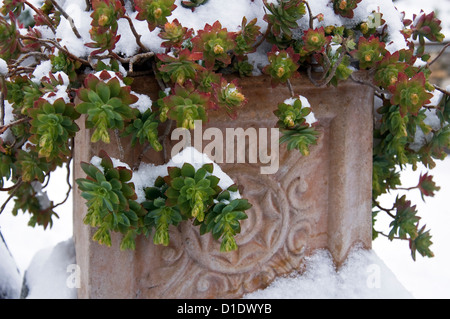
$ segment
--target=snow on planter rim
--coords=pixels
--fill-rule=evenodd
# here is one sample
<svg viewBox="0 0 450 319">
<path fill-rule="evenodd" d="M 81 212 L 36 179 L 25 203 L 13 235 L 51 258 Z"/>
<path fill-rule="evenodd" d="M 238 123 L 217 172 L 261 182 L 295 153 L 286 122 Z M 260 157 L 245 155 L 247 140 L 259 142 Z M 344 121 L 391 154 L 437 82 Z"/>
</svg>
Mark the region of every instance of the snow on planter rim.
<svg viewBox="0 0 450 319">
<path fill-rule="evenodd" d="M 169 23 L 176 19 L 185 27 L 192 28 L 196 31 L 203 29 L 207 23 L 211 25 L 216 21 L 220 21 L 222 27 L 231 32 L 239 32 L 243 16 L 249 21 L 257 17 L 257 23 L 264 33 L 268 25 L 263 19 L 265 13 L 263 0 L 210 0 L 205 4 L 198 7 L 193 11 L 181 6 L 181 0 L 175 0 L 177 7 L 168 18 Z M 361 22 L 366 21 L 373 11 L 383 13 L 383 18 L 386 22 L 389 39 L 386 48 L 392 52 L 408 47 L 401 32 L 403 28 L 402 15 L 391 0 L 362 0 L 354 11 L 353 19 L 344 18 L 335 13 L 329 0 L 308 1 L 314 16 L 320 13 L 324 14 L 324 20 L 320 22 L 315 22 L 315 27 L 331 25 L 353 27 Z M 73 1 L 59 1 L 64 10 L 70 13 L 81 36 L 79 40 L 73 33 L 70 23 L 62 16 L 55 35 L 45 26 L 36 27 L 42 32 L 44 37 L 61 39 L 61 45 L 66 46 L 69 51 L 80 57 L 87 57 L 93 50 L 84 45 L 92 41 L 89 32 L 91 19 L 90 12 L 85 11 L 86 4 L 84 0 L 75 0 Z M 132 12 L 129 2 L 126 6 L 128 14 L 132 20 L 138 34 L 142 35 L 141 39 L 142 43 L 155 53 L 163 53 L 165 48 L 161 48 L 162 39 L 158 36 L 160 27 L 150 33 L 146 21 L 140 21 L 136 19 L 137 12 Z M 130 56 L 136 54 L 139 48 L 131 31 L 128 22 L 121 18 L 118 22 L 118 34 L 122 36 L 116 45 L 115 52 Z M 303 31 L 309 29 L 309 17 L 307 14 L 298 21 L 299 27 L 294 33 L 297 37 L 302 37 Z"/>
</svg>

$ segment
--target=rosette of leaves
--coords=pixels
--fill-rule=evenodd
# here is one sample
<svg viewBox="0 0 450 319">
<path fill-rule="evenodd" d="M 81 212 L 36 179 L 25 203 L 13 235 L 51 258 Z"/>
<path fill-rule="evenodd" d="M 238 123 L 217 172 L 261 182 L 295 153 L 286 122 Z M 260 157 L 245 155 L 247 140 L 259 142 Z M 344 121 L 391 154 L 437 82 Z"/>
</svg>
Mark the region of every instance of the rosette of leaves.
<svg viewBox="0 0 450 319">
<path fill-rule="evenodd" d="M 176 84 L 172 95 L 166 97 L 162 99 L 163 104 L 162 111 L 166 114 L 161 117 L 163 118 L 167 117 L 176 121 L 178 127 L 189 129 L 195 129 L 194 121 L 199 120 L 206 121 L 206 111 L 210 101 L 210 93 L 203 93 L 196 90 L 192 82 L 188 80 L 184 87 Z"/>
<path fill-rule="evenodd" d="M 204 93 L 209 93 L 213 92 L 213 88 L 215 84 L 219 84 L 222 78 L 220 74 L 208 69 L 203 68 L 205 69 L 203 69 L 196 73 L 195 82 L 197 86 L 197 90 Z"/>
<path fill-rule="evenodd" d="M 440 32 L 442 29 L 440 20 L 436 18 L 434 11 L 428 14 L 423 13 L 418 19 L 416 15 L 413 16 L 414 23 L 412 27 L 413 34 L 412 35 L 414 40 L 418 40 L 424 45 L 424 38 L 434 42 L 441 42 L 444 40 L 445 36 Z"/>
<path fill-rule="evenodd" d="M 376 72 L 374 76 L 374 83 L 382 87 L 387 88 L 392 85 L 393 85 L 397 82 L 399 74 L 405 72 L 407 65 L 405 62 L 401 62 L 400 57 L 400 52 L 398 51 L 394 53 L 387 52 L 383 59 L 378 63 L 376 68 Z"/>
<path fill-rule="evenodd" d="M 183 86 L 186 80 L 195 78 L 197 72 L 204 68 L 195 61 L 202 60 L 203 54 L 200 52 L 192 52 L 188 49 L 184 49 L 178 53 L 176 57 L 171 56 L 166 54 L 157 54 L 158 59 L 162 62 L 158 62 L 158 69 L 160 73 L 161 78 L 166 82 L 171 82 Z"/>
<path fill-rule="evenodd" d="M 219 178 L 213 175 L 211 175 L 213 171 L 213 164 L 206 164 L 196 171 L 194 167 L 189 163 L 185 163 L 181 168 L 175 167 L 168 169 L 169 175 L 165 180 L 169 187 L 165 193 L 167 197 L 166 206 L 177 206 L 182 214 L 188 219 L 195 218 L 198 222 L 202 222 L 205 217 L 205 213 L 210 205 L 212 205 L 214 198 L 221 190 L 218 186 Z"/>
<path fill-rule="evenodd" d="M 270 2 L 264 0 L 265 8 L 271 13 L 267 13 L 264 17 L 264 20 L 270 24 L 273 36 L 276 38 L 286 37 L 289 41 L 292 37 L 292 29 L 298 28 L 298 23 L 296 22 L 306 14 L 306 7 L 304 1 L 300 0 L 277 0 L 278 3 Z"/>
<path fill-rule="evenodd" d="M 335 13 L 340 15 L 343 17 L 348 18 L 350 19 L 354 17 L 354 10 L 357 6 L 362 0 L 333 0 L 333 6 Z"/>
<path fill-rule="evenodd" d="M 204 30 L 199 30 L 197 36 L 191 40 L 194 46 L 193 51 L 203 52 L 203 58 L 207 68 L 214 68 L 216 62 L 220 62 L 222 67 L 231 64 L 231 57 L 227 52 L 234 50 L 236 46 L 235 38 L 237 33 L 228 32 L 226 28 L 222 28 L 221 22 L 217 21 L 212 25 L 206 24 Z"/>
<path fill-rule="evenodd" d="M 120 232 L 126 235 L 122 240 L 121 248 L 133 248 L 133 238 L 141 231 L 142 219 L 146 213 L 142 206 L 134 201 L 137 197 L 134 188 L 134 184 L 130 182 L 132 175 L 132 171 L 124 167 L 114 167 L 112 160 L 103 150 L 99 155 L 101 159 L 100 169 L 92 164 L 81 162 L 81 167 L 88 177 L 76 180 L 82 196 L 87 202 L 88 211 L 84 219 L 84 223 L 98 229 L 92 238 L 102 244 L 109 246 L 111 245 L 111 231 L 116 232 Z"/>
<path fill-rule="evenodd" d="M 19 150 L 16 155 L 16 160 L 15 165 L 17 169 L 17 173 L 21 176 L 22 181 L 27 182 L 31 182 L 36 180 L 42 183 L 44 182 L 46 174 L 51 171 L 54 165 L 50 163 L 44 158 L 38 156 L 38 154 L 34 148 L 31 148 L 29 151 Z"/>
<path fill-rule="evenodd" d="M 146 141 L 151 145 L 154 150 L 158 151 L 158 152 L 162 150 L 162 146 L 158 139 L 158 130 L 159 122 L 155 118 L 157 113 L 154 113 L 149 109 L 142 113 L 136 111 L 138 114 L 132 124 L 128 125 L 125 130 L 124 135 L 132 135 L 131 143 L 133 147 L 134 147 L 138 141 L 142 146 Z"/>
<path fill-rule="evenodd" d="M 312 145 L 316 145 L 319 133 L 315 129 L 307 120 L 307 116 L 312 112 L 311 108 L 302 105 L 301 99 L 297 98 L 291 103 L 282 103 L 278 104 L 278 109 L 274 113 L 278 118 L 279 120 L 277 124 L 281 129 L 283 135 L 280 139 L 280 143 L 287 143 L 287 149 L 289 150 L 296 149 L 300 151 L 302 155 L 306 156 L 310 154 L 309 147 Z"/>
<path fill-rule="evenodd" d="M 5 59 L 3 60 L 8 61 L 11 59 L 16 59 L 21 52 L 21 45 L 19 40 L 20 35 L 16 23 L 16 19 L 13 13 L 9 13 L 9 21 L 4 17 L 0 15 L 0 58 Z"/>
<path fill-rule="evenodd" d="M 331 42 L 331 36 L 326 36 L 325 33 L 324 27 L 316 29 L 308 29 L 304 34 L 303 38 L 302 38 L 304 43 L 303 50 L 309 53 L 321 53 L 325 51 L 325 47 Z"/>
<path fill-rule="evenodd" d="M 153 242 L 157 245 L 161 245 L 168 246 L 170 242 L 169 229 L 170 225 L 177 226 L 184 218 L 181 214 L 179 208 L 176 206 L 166 206 L 167 197 L 165 194 L 168 188 L 168 186 L 162 177 L 158 177 L 153 187 L 149 187 L 145 189 L 145 194 L 146 200 L 143 204 L 144 208 L 148 211 L 144 219 L 145 225 L 150 229 L 155 228 L 155 232 L 153 236 Z"/>
<path fill-rule="evenodd" d="M 93 51 L 92 51 L 91 55 L 97 55 L 102 53 L 106 51 L 112 51 L 115 47 L 116 43 L 119 41 L 121 36 L 114 32 L 110 29 L 99 27 L 92 27 L 89 31 L 91 38 L 94 42 L 84 44 L 88 47 L 98 49 Z"/>
<path fill-rule="evenodd" d="M 300 76 L 299 72 L 297 71 L 299 67 L 298 62 L 300 58 L 299 54 L 295 53 L 292 47 L 285 50 L 279 50 L 277 46 L 273 46 L 272 51 L 268 53 L 268 57 L 269 63 L 263 70 L 263 72 L 270 75 L 272 80 L 272 86 L 274 87 L 281 83 L 286 83 L 290 78 L 294 78 Z"/>
<path fill-rule="evenodd" d="M 217 198 L 218 203 L 211 207 L 207 214 L 203 224 L 200 227 L 200 232 L 202 235 L 208 232 L 211 232 L 214 239 L 218 240 L 222 240 L 220 248 L 220 252 L 230 252 L 238 249 L 235 236 L 241 232 L 241 226 L 240 221 L 249 218 L 245 212 L 253 206 L 245 199 L 235 199 L 230 201 L 230 188 L 220 194 Z"/>
<path fill-rule="evenodd" d="M 192 37 L 193 29 L 189 29 L 182 26 L 179 22 L 177 18 L 171 22 L 165 23 L 164 27 L 158 35 L 161 39 L 166 40 L 162 42 L 161 46 L 168 49 L 173 48 L 182 48 L 183 42 Z"/>
<path fill-rule="evenodd" d="M 241 31 L 238 32 L 235 39 L 236 45 L 235 51 L 236 55 L 243 55 L 257 51 L 255 44 L 257 39 L 261 34 L 260 27 L 256 25 L 257 21 L 256 18 L 248 22 L 246 17 L 243 18 L 241 25 Z"/>
<path fill-rule="evenodd" d="M 36 149 L 40 157 L 45 157 L 48 161 L 52 161 L 56 159 L 62 159 L 70 155 L 69 140 L 74 137 L 79 128 L 74 121 L 80 117 L 79 113 L 75 111 L 73 104 L 67 103 L 61 98 L 51 104 L 46 100 L 40 99 L 35 103 L 35 107 L 28 111 L 29 116 L 32 118 L 30 131 L 33 135 L 29 139 L 30 142 L 36 145 Z"/>
<path fill-rule="evenodd" d="M 381 42 L 378 37 L 372 36 L 368 39 L 364 38 L 365 37 L 360 37 L 358 44 L 358 48 L 352 52 L 353 57 L 359 60 L 359 65 L 360 69 L 367 69 L 375 66 L 377 62 L 381 61 L 387 52 L 385 48 L 385 43 Z"/>
<path fill-rule="evenodd" d="M 201 5 L 205 4 L 209 1 L 207 0 L 190 0 L 186 1 L 181 1 L 181 4 L 183 7 L 193 9 L 200 6 Z"/>
<path fill-rule="evenodd" d="M 136 103 L 138 99 L 136 96 L 131 94 L 131 90 L 129 86 L 122 86 L 117 77 L 112 78 L 107 71 L 102 71 L 99 78 L 92 74 L 88 75 L 84 82 L 85 87 L 78 90 L 77 94 L 82 102 L 76 106 L 76 110 L 82 114 L 87 114 L 86 125 L 89 128 L 95 128 L 91 138 L 92 143 L 101 140 L 106 143 L 110 143 L 109 129 L 114 129 L 123 130 L 125 122 L 132 120 L 135 116 L 133 110 L 130 105 Z"/>
<path fill-rule="evenodd" d="M 230 84 L 224 79 L 222 77 L 220 84 L 214 84 L 215 92 L 215 97 L 217 101 L 218 106 L 225 109 L 229 115 L 233 118 L 237 118 L 237 109 L 243 107 L 248 101 L 241 91 L 238 85 L 237 80 L 233 80 Z"/>
<path fill-rule="evenodd" d="M 110 29 L 114 35 L 117 31 L 118 27 L 117 21 L 125 15 L 125 9 L 122 5 L 121 1 L 117 0 L 93 0 L 91 3 L 93 11 L 91 15 L 92 20 L 91 25 L 94 27 L 99 28 Z"/>
<path fill-rule="evenodd" d="M 296 99 L 292 104 L 282 103 L 278 103 L 278 109 L 273 113 L 279 118 L 278 126 L 288 128 L 292 128 L 303 123 L 305 121 L 305 117 L 312 111 L 308 108 L 302 107 L 302 103 L 300 99 Z"/>
<path fill-rule="evenodd" d="M 173 10 L 178 6 L 174 5 L 175 0 L 138 0 L 135 1 L 137 13 L 136 19 L 143 21 L 147 21 L 150 32 L 151 31 L 155 30 L 156 27 L 161 26 L 168 22 L 167 17 L 171 15 Z"/>
<path fill-rule="evenodd" d="M 426 79 L 423 72 L 419 72 L 414 77 L 410 78 L 404 73 L 399 73 L 397 82 L 389 87 L 389 90 L 392 94 L 391 103 L 399 106 L 401 116 L 408 114 L 417 115 L 421 107 L 429 103 L 433 95 L 426 90 Z"/>
<path fill-rule="evenodd" d="M 33 107 L 35 101 L 39 99 L 43 95 L 38 84 L 32 81 L 26 76 L 16 76 L 6 83 L 7 91 L 7 99 L 12 105 L 14 109 L 14 113 L 18 115 L 27 115 L 28 110 Z"/>
</svg>

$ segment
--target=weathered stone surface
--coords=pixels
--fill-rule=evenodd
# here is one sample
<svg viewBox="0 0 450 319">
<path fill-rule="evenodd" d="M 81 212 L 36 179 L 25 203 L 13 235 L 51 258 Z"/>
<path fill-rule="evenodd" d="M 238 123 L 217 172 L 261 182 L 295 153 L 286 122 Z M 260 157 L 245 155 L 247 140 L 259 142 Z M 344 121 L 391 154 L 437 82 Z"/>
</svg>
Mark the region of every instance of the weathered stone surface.
<svg viewBox="0 0 450 319">
<path fill-rule="evenodd" d="M 287 151 L 284 145 L 280 146 L 280 168 L 276 174 L 260 175 L 261 164 L 220 164 L 221 168 L 243 187 L 242 195 L 254 205 L 248 212 L 249 218 L 242 222 L 242 232 L 237 236 L 238 252 L 219 253 L 219 244 L 208 235 L 200 236 L 198 230 L 187 222 L 171 230 L 171 242 L 168 247 L 156 246 L 146 238 L 138 238 L 136 251 L 119 251 L 120 236 L 114 236 L 111 249 L 91 241 L 93 230 L 81 222 L 87 210 L 77 187 L 74 193 L 74 231 L 78 264 L 81 268 L 82 278 L 78 296 L 82 298 L 237 298 L 244 294 L 266 286 L 276 277 L 301 269 L 304 258 L 316 249 L 328 248 L 337 264 L 342 263 L 353 246 L 359 244 L 366 248 L 371 248 L 372 125 L 373 97 L 369 88 L 352 83 L 345 83 L 336 88 L 319 89 L 313 86 L 304 78 L 293 82 L 295 92 L 307 97 L 319 122 L 320 137 L 317 146 L 312 146 L 310 156 L 302 157 L 298 151 Z M 215 127 L 224 130 L 228 127 L 274 128 L 277 120 L 273 113 L 278 103 L 290 96 L 288 89 L 282 86 L 273 89 L 267 76 L 241 80 L 241 85 L 250 102 L 239 113 L 238 119 L 233 121 L 224 113 L 212 112 L 204 129 Z M 90 134 L 80 121 L 83 134 L 77 136 L 75 158 L 75 178 L 83 176 L 78 162 L 87 161 L 101 149 L 107 150 L 111 157 L 119 157 L 116 145 L 89 144 Z M 151 78 L 135 78 L 133 89 L 137 92 L 150 94 L 156 101 L 157 86 Z M 133 149 L 125 139 L 123 144 L 126 163 L 135 163 L 141 151 L 138 147 Z M 142 158 L 146 163 L 164 164 L 162 153 L 150 151 Z"/>
</svg>

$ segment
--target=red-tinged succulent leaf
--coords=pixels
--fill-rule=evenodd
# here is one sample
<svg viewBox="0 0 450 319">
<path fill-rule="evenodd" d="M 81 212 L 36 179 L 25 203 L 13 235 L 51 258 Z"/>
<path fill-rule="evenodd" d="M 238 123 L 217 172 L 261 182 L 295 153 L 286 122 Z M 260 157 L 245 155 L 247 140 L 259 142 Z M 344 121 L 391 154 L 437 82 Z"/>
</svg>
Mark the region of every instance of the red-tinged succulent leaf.
<svg viewBox="0 0 450 319">
<path fill-rule="evenodd" d="M 19 40 L 20 34 L 18 30 L 20 26 L 17 25 L 17 19 L 11 11 L 9 17 L 9 21 L 5 18 L 0 15 L 0 57 L 6 61 L 17 58 L 17 57 L 21 52 L 21 46 Z"/>
<path fill-rule="evenodd" d="M 229 83 L 223 78 L 222 78 L 219 84 L 213 84 L 215 94 L 214 95 L 218 106 L 225 109 L 230 116 L 235 119 L 237 115 L 237 109 L 243 107 L 248 101 L 242 92 L 238 85 L 237 80 L 233 80 L 233 81 Z"/>
<path fill-rule="evenodd" d="M 292 46 L 285 50 L 279 50 L 277 46 L 273 46 L 272 51 L 268 53 L 269 64 L 264 68 L 263 72 L 270 75 L 272 79 L 272 86 L 277 86 L 278 84 L 287 82 L 288 79 L 293 78 L 300 76 L 299 72 L 297 71 L 299 67 L 298 62 L 300 58 L 299 54 L 295 53 Z"/>
<path fill-rule="evenodd" d="M 400 57 L 400 52 L 398 51 L 394 53 L 387 52 L 383 58 L 377 65 L 376 70 L 377 70 L 375 74 L 374 79 L 375 84 L 380 86 L 386 88 L 396 83 L 398 79 L 398 75 L 406 70 L 408 64 L 404 62 L 401 62 Z"/>
<path fill-rule="evenodd" d="M 428 172 L 423 175 L 421 174 L 419 181 L 418 187 L 421 193 L 422 199 L 424 199 L 424 196 L 433 197 L 434 197 L 435 193 L 435 192 L 440 190 L 440 187 L 436 185 L 436 184 L 433 180 L 433 176 L 429 175 L 428 176 Z"/>
<path fill-rule="evenodd" d="M 320 53 L 324 51 L 326 46 L 331 42 L 331 36 L 325 36 L 324 26 L 320 28 L 312 29 L 308 29 L 305 33 L 302 39 L 303 39 L 304 44 L 303 49 L 308 52 L 311 53 Z"/>
<path fill-rule="evenodd" d="M 187 81 L 185 86 L 175 85 L 174 94 L 168 96 L 163 99 L 164 107 L 167 116 L 177 122 L 177 126 L 188 129 L 195 129 L 194 121 L 199 120 L 206 121 L 206 111 L 209 107 L 210 99 L 210 94 L 197 91 L 191 81 Z"/>
<path fill-rule="evenodd" d="M 93 11 L 91 15 L 92 20 L 91 25 L 97 28 L 103 28 L 107 29 L 111 28 L 112 32 L 117 32 L 118 26 L 117 21 L 125 15 L 125 9 L 122 5 L 121 1 L 117 0 L 92 0 L 92 7 Z"/>
<path fill-rule="evenodd" d="M 343 17 L 348 18 L 350 19 L 354 17 L 354 10 L 357 6 L 362 0 L 333 0 L 333 6 L 335 13 L 340 15 Z"/>
<path fill-rule="evenodd" d="M 199 30 L 197 36 L 192 39 L 192 43 L 194 44 L 194 51 L 203 52 L 203 55 L 205 62 L 207 68 L 214 68 L 216 61 L 223 63 L 226 66 L 231 63 L 231 57 L 228 52 L 235 49 L 236 45 L 235 39 L 237 34 L 233 32 L 228 32 L 226 28 L 223 28 L 219 21 L 216 21 L 212 26 L 207 23 L 203 30 Z"/>
<path fill-rule="evenodd" d="M 0 9 L 0 13 L 5 16 L 7 16 L 11 11 L 17 18 L 21 14 L 25 7 L 25 0 L 3 0 L 3 5 Z"/>
<path fill-rule="evenodd" d="M 248 22 L 246 17 L 243 17 L 241 27 L 241 31 L 237 33 L 235 41 L 236 41 L 236 45 L 235 52 L 238 55 L 242 55 L 255 52 L 256 48 L 255 44 L 259 36 L 261 36 L 260 27 L 256 25 L 257 21 L 256 18 L 249 22 Z"/>
<path fill-rule="evenodd" d="M 306 14 L 306 6 L 303 0 L 281 0 L 276 3 L 272 1 L 270 3 L 266 0 L 263 0 L 265 7 L 269 12 L 262 18 L 272 26 L 272 32 L 275 37 L 279 37 L 284 36 L 290 39 L 292 35 L 292 30 L 298 28 L 298 23 L 296 22 Z"/>
<path fill-rule="evenodd" d="M 171 22 L 165 23 L 164 27 L 161 31 L 158 36 L 165 41 L 161 44 L 162 47 L 171 48 L 181 48 L 183 42 L 191 37 L 193 33 L 193 29 L 189 29 L 182 26 L 179 22 L 177 18 Z"/>
<path fill-rule="evenodd" d="M 445 36 L 440 32 L 442 29 L 441 25 L 441 21 L 435 17 L 435 13 L 434 11 L 426 15 L 424 12 L 418 19 L 414 14 L 414 23 L 412 27 L 413 35 L 413 39 L 415 40 L 419 37 L 424 37 L 431 41 L 439 42 L 443 41 Z"/>
<path fill-rule="evenodd" d="M 168 22 L 167 17 L 170 16 L 177 6 L 174 4 L 175 0 L 135 0 L 136 7 L 135 7 L 138 12 L 136 19 L 143 21 L 147 21 L 150 32 L 156 29 L 155 28 L 159 26 L 164 26 Z"/>
<path fill-rule="evenodd" d="M 202 60 L 203 56 L 202 52 L 192 52 L 188 49 L 184 49 L 179 53 L 177 57 L 172 56 L 165 54 L 158 54 L 157 57 L 162 62 L 158 63 L 158 69 L 164 81 L 169 82 L 176 83 L 180 85 L 184 85 L 185 81 L 189 79 L 193 80 L 196 76 L 196 73 L 204 69 L 202 66 L 197 63 L 197 61 Z"/>
<path fill-rule="evenodd" d="M 392 93 L 391 102 L 394 105 L 398 105 L 400 109 L 400 113 L 402 117 L 408 114 L 417 115 L 421 107 L 429 103 L 433 95 L 427 92 L 425 87 L 426 81 L 424 74 L 420 72 L 410 79 L 406 74 L 402 73 L 398 74 L 398 80 L 396 84 L 389 87 L 389 91 Z"/>
<path fill-rule="evenodd" d="M 367 69 L 375 66 L 377 62 L 381 61 L 387 52 L 385 48 L 385 43 L 380 41 L 378 37 L 372 36 L 368 39 L 364 38 L 365 37 L 360 37 L 358 45 L 358 49 L 354 50 L 352 54 L 355 58 L 359 60 L 361 70 L 362 69 Z"/>
</svg>

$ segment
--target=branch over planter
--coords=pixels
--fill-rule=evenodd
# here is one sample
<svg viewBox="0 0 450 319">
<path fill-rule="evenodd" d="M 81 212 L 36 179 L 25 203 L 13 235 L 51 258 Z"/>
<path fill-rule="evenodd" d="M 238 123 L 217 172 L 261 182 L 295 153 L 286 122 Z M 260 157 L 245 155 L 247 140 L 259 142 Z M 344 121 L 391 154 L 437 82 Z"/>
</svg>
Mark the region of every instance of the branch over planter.
<svg viewBox="0 0 450 319">
<path fill-rule="evenodd" d="M 69 165 L 72 158 L 74 139 L 79 130 L 75 121 L 84 113 L 87 127 L 94 130 L 91 142 L 109 143 L 112 137 L 131 135 L 132 143 L 166 154 L 164 141 L 173 127 L 194 129 L 196 120 L 207 121 L 210 113 L 223 108 L 230 116 L 230 121 L 239 116 L 249 99 L 240 89 L 239 78 L 264 73 L 270 75 L 272 87 L 287 86 L 291 95 L 272 107 L 282 134 L 280 141 L 299 156 L 307 156 L 319 138 L 313 106 L 290 84 L 293 77 L 308 77 L 314 85 L 324 90 L 345 80 L 355 81 L 375 89 L 376 108 L 373 157 L 373 235 L 409 241 L 412 255 L 432 256 L 430 231 L 420 224 L 418 213 L 406 196 L 398 197 L 391 209 L 380 206 L 379 196 L 392 190 L 420 190 L 422 197 L 433 196 L 438 189 L 429 173 L 420 176 L 418 186 L 400 187 L 400 174 L 406 165 L 423 163 L 430 170 L 446 156 L 445 149 L 450 146 L 450 97 L 447 89 L 438 87 L 429 81 L 433 61 L 425 51 L 426 42 L 443 42 L 440 23 L 435 14 L 420 12 L 410 20 L 401 18 L 391 0 L 277 0 L 207 1 L 139 0 L 135 1 L 101 0 L 86 1 L 81 7 L 69 1 L 47 0 L 39 9 L 26 0 L 3 0 L 0 10 L 0 112 L 0 190 L 9 193 L 1 208 L 2 213 L 9 200 L 14 200 L 13 215 L 20 210 L 31 214 L 30 225 L 51 226 L 58 206 L 48 199 L 44 190 L 57 166 Z M 241 231 L 240 224 L 252 204 L 236 195 L 237 186 L 222 190 L 211 166 L 196 169 L 189 164 L 170 169 L 145 189 L 145 198 L 139 198 L 132 180 L 133 171 L 104 152 L 90 163 L 81 164 L 87 177 L 76 180 L 90 212 L 84 222 L 98 228 L 94 239 L 108 246 L 111 232 L 124 233 L 121 249 L 134 249 L 137 235 L 153 236 L 154 244 L 169 245 L 169 228 L 190 218 L 203 234 L 211 232 L 213 237 L 222 241 L 221 251 L 238 250 L 234 237 Z M 151 102 L 150 97 L 131 91 L 132 75 L 153 73 L 160 85 L 159 100 Z M 392 218 L 390 234 L 384 234 L 375 230 L 376 215 L 384 212 Z M 355 70 L 366 70 L 371 80 L 356 78 Z M 24 18 L 30 12 L 34 15 L 31 21 Z"/>
</svg>

